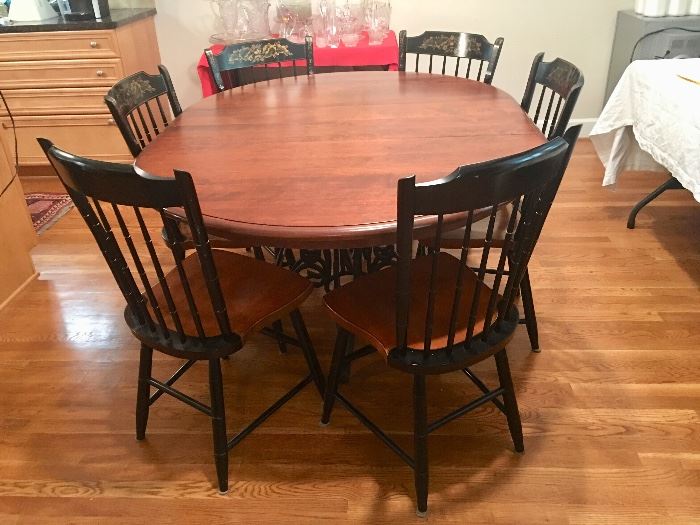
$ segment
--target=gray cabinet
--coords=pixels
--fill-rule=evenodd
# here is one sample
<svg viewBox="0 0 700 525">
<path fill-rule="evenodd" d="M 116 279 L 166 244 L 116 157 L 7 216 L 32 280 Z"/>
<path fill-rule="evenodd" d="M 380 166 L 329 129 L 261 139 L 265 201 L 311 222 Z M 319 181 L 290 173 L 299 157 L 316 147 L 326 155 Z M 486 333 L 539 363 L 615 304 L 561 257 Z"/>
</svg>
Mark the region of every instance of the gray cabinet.
<svg viewBox="0 0 700 525">
<path fill-rule="evenodd" d="M 634 59 L 672 58 L 680 56 L 689 57 L 700 57 L 700 16 L 670 17 L 645 17 L 637 14 L 630 10 L 618 12 L 617 23 L 605 98 L 606 102 L 630 61 L 635 44 L 645 35 L 664 29 L 670 30 L 649 37 L 640 42 L 635 52 Z M 680 28 L 698 30 L 698 34 L 670 28 Z"/>
</svg>

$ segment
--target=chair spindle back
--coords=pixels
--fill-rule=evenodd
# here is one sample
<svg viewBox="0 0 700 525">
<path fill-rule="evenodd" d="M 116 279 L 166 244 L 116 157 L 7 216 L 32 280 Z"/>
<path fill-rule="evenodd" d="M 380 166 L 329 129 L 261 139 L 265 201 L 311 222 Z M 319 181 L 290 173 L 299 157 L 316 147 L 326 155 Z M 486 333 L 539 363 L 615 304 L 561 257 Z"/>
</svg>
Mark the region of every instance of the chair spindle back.
<svg viewBox="0 0 700 525">
<path fill-rule="evenodd" d="M 504 40 L 500 37 L 492 44 L 483 35 L 467 33 L 427 31 L 418 36 L 408 38 L 407 33 L 404 29 L 399 36 L 399 71 L 407 71 L 407 53 L 415 54 L 415 72 L 419 72 L 420 60 L 421 55 L 429 55 L 428 71 L 433 74 L 434 64 L 434 57 L 438 57 L 436 67 L 441 68 L 441 75 L 452 74 L 457 77 L 463 74 L 465 78 L 480 81 L 491 85 L 497 67 Z M 456 62 L 448 64 L 448 58 L 455 58 Z M 442 58 L 441 65 L 439 58 Z"/>
<path fill-rule="evenodd" d="M 269 81 L 274 78 L 283 78 L 283 62 L 291 62 L 293 76 L 298 77 L 298 69 L 303 66 L 298 61 L 305 61 L 306 75 L 312 75 L 314 71 L 312 37 L 307 36 L 304 44 L 298 44 L 283 38 L 233 44 L 228 45 L 216 54 L 210 49 L 205 49 L 205 54 L 216 85 L 218 92 L 255 82 L 245 78 L 242 74 L 247 71 L 252 72 L 259 69 L 265 80 Z"/>
<path fill-rule="evenodd" d="M 189 173 L 176 170 L 174 179 L 137 174 L 132 165 L 116 164 L 81 158 L 59 149 L 46 139 L 37 139 L 94 237 L 127 303 L 126 319 L 156 348 L 196 349 L 203 348 L 203 342 L 219 339 L 224 343 L 237 343 L 240 339 L 231 329 L 227 310 L 193 181 Z M 184 267 L 184 250 L 175 219 L 167 209 L 183 208 L 192 234 L 201 273 L 207 288 L 208 305 L 196 300 L 191 285 L 191 274 Z M 146 220 L 157 217 L 168 232 L 170 253 L 155 246 Z M 186 297 L 187 307 L 176 306 L 166 275 L 171 267 L 177 268 L 178 282 Z M 201 319 L 204 311 L 214 313 L 217 325 L 215 330 L 206 331 Z"/>
<path fill-rule="evenodd" d="M 139 72 L 121 80 L 110 89 L 105 97 L 105 102 L 129 148 L 131 154 L 135 157 L 166 128 L 170 125 L 171 117 L 178 117 L 182 111 L 168 71 L 164 66 L 158 65 L 159 75 L 151 75 L 144 72 Z"/>
<path fill-rule="evenodd" d="M 578 68 L 569 62 L 560 58 L 548 63 L 544 62 L 544 53 L 539 53 L 534 59 L 521 106 L 527 113 L 531 113 L 533 99 L 537 98 L 537 104 L 532 119 L 548 139 L 563 136 L 567 128 L 582 88 L 584 84 L 584 77 Z M 539 86 L 539 98 L 534 94 Z"/>
<path fill-rule="evenodd" d="M 453 350 L 460 347 L 462 354 L 488 346 L 491 337 L 498 334 L 502 323 L 517 324 L 518 317 L 514 305 L 519 286 L 567 165 L 580 128 L 569 130 L 564 138 L 557 138 L 528 152 L 480 164 L 461 167 L 446 178 L 426 183 L 416 184 L 414 176 L 400 180 L 398 186 L 398 231 L 397 316 L 396 320 L 397 350 L 404 354 L 412 352 L 422 360 L 430 360 L 431 351 L 441 351 L 449 358 Z M 444 263 L 440 248 L 447 218 L 454 219 L 456 213 L 461 215 L 460 224 L 467 223 L 459 256 L 460 260 L 455 282 L 450 281 L 445 289 L 454 290 L 448 324 L 434 324 L 436 297 Z M 415 217 L 434 218 L 433 237 L 421 241 L 432 246 L 427 257 L 432 257 L 430 279 L 427 285 L 427 298 L 410 296 Z M 481 250 L 478 267 L 473 271 L 469 266 L 471 227 L 487 213 L 488 225 L 483 247 L 471 251 Z M 498 209 L 511 203 L 505 238 L 493 271 L 487 271 L 495 262 L 490 260 Z M 413 322 L 426 327 L 422 348 L 415 348 L 408 339 L 409 324 Z M 425 301 L 425 319 L 413 320 L 409 318 L 412 301 Z M 442 348 L 430 348 L 437 335 L 448 343 Z M 466 327 L 466 332 L 457 333 L 457 326 Z M 466 295 L 468 286 L 472 295 L 471 302 Z M 444 332 L 433 333 L 437 328 Z"/>
</svg>

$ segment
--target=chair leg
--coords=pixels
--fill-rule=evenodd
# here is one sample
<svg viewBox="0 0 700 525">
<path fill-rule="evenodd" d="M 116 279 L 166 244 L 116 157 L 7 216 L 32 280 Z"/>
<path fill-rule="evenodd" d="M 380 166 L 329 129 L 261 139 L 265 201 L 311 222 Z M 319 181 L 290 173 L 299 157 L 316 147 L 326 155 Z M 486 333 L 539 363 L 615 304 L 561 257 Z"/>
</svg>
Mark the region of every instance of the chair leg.
<svg viewBox="0 0 700 525">
<path fill-rule="evenodd" d="M 278 342 L 279 350 L 281 354 L 287 354 L 287 346 L 285 342 L 281 336 L 284 335 L 284 330 L 282 320 L 278 320 L 273 323 L 272 327 L 275 332 L 279 335 Z"/>
<path fill-rule="evenodd" d="M 301 314 L 299 310 L 294 310 L 290 315 L 297 337 L 301 344 L 304 355 L 312 378 L 322 398 L 325 390 L 325 382 L 318 359 Z"/>
<path fill-rule="evenodd" d="M 214 456 L 217 474 L 219 493 L 224 494 L 228 492 L 228 452 L 224 400 L 223 384 L 220 359 L 209 359 L 209 380 L 211 404 L 212 416 L 212 425 L 214 449 Z"/>
<path fill-rule="evenodd" d="M 342 364 L 345 356 L 348 341 L 350 334 L 339 326 L 337 329 L 337 335 L 334 352 L 332 358 L 331 367 L 326 385 L 323 410 L 321 421 L 321 425 L 326 425 L 330 422 L 330 417 L 335 401 L 341 372 L 343 368 Z"/>
<path fill-rule="evenodd" d="M 150 399 L 150 386 L 148 381 L 151 377 L 152 369 L 152 359 L 153 349 L 141 344 L 137 393 L 136 416 L 136 440 L 144 440 L 146 429 L 149 413 Z"/>
<path fill-rule="evenodd" d="M 496 362 L 500 385 L 506 391 L 503 395 L 506 415 L 510 431 L 516 452 L 524 452 L 524 447 L 522 426 L 510 370 L 506 350 L 504 349 L 494 355 Z"/>
<path fill-rule="evenodd" d="M 417 515 L 420 517 L 426 517 L 427 513 L 429 473 L 428 458 L 428 432 L 427 409 L 426 376 L 422 375 L 415 375 L 413 392 L 414 398 L 414 456 L 415 466 L 414 470 L 415 486 L 417 501 Z"/>
<path fill-rule="evenodd" d="M 525 318 L 525 321 L 531 345 L 532 351 L 538 353 L 540 352 L 538 336 L 538 331 L 536 315 L 528 269 L 526 269 L 520 286 Z"/>
</svg>

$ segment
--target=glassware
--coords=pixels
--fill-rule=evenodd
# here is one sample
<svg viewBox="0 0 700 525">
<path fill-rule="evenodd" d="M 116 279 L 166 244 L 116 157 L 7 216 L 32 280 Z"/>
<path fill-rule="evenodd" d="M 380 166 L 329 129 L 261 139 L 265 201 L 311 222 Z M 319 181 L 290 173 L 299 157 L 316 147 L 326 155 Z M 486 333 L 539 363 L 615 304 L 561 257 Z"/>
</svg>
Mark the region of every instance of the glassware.
<svg viewBox="0 0 700 525">
<path fill-rule="evenodd" d="M 269 10 L 270 4 L 268 0 L 210 0 L 211 9 L 217 17 L 224 31 L 222 34 L 213 35 L 210 39 L 211 42 L 226 43 L 269 38 L 270 34 L 269 21 Z"/>
<path fill-rule="evenodd" d="M 327 45 L 326 20 L 320 14 L 312 17 L 312 27 L 315 45 L 320 48 L 325 48 Z"/>
<path fill-rule="evenodd" d="M 367 0 L 365 3 L 365 26 L 369 36 L 370 45 L 381 45 L 389 32 L 391 12 L 391 4 L 389 1 L 373 0 Z"/>
<path fill-rule="evenodd" d="M 346 33 L 341 36 L 342 43 L 347 47 L 356 47 L 360 39 L 360 33 Z"/>
<path fill-rule="evenodd" d="M 303 41 L 305 36 L 311 33 L 311 4 L 310 0 L 277 0 L 277 15 L 276 20 L 279 24 L 279 28 L 278 32 L 280 37 L 287 38 L 294 41 Z"/>
</svg>

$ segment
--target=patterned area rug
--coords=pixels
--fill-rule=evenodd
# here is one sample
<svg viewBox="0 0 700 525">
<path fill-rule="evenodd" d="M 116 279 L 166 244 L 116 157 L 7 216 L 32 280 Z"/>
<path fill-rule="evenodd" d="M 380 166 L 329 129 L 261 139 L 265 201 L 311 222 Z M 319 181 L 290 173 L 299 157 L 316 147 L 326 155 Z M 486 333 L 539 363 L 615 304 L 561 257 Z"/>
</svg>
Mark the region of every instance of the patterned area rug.
<svg viewBox="0 0 700 525">
<path fill-rule="evenodd" d="M 43 233 L 59 220 L 63 216 L 74 206 L 69 196 L 65 194 L 55 193 L 32 193 L 24 195 L 29 210 L 34 228 L 38 235 Z"/>
</svg>

